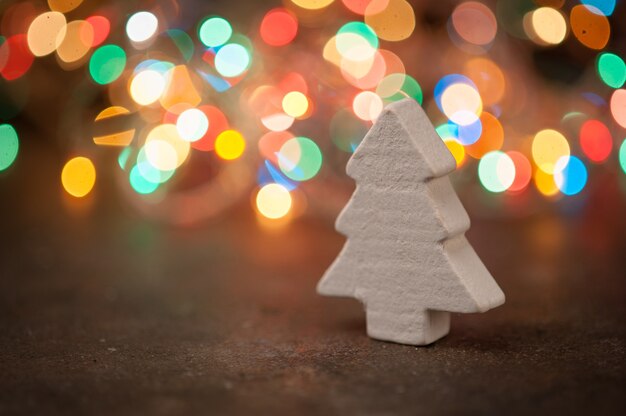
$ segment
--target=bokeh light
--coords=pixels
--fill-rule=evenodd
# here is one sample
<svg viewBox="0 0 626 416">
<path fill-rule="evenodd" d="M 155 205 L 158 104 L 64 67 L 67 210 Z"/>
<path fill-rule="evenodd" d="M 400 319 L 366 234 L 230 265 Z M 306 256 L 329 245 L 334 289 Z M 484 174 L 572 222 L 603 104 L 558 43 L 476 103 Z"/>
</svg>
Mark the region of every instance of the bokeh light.
<svg viewBox="0 0 626 416">
<path fill-rule="evenodd" d="M 294 4 L 304 9 L 315 10 L 322 9 L 330 5 L 335 0 L 291 0 Z"/>
<path fill-rule="evenodd" d="M 491 205 L 507 212 L 530 210 L 536 203 L 529 193 L 531 179 L 541 196 L 573 195 L 584 190 L 583 175 L 613 171 L 605 168 L 617 161 L 624 168 L 624 144 L 613 158 L 613 139 L 622 138 L 621 128 L 626 128 L 626 66 L 619 39 L 622 5 L 614 0 L 518 0 L 491 2 L 460 0 L 451 5 L 403 0 L 287 0 L 269 6 L 255 1 L 244 10 L 216 8 L 208 3 L 193 11 L 183 1 L 171 8 L 160 3 L 133 10 L 111 2 L 102 7 L 82 6 L 80 0 L 48 0 L 49 9 L 25 1 L 8 4 L 0 18 L 0 119 L 4 123 L 24 112 L 29 120 L 44 107 L 35 102 L 60 86 L 42 86 L 42 73 L 53 75 L 52 68 L 67 71 L 70 104 L 59 94 L 59 128 L 70 140 L 58 139 L 67 154 L 86 151 L 82 146 L 92 146 L 94 161 L 111 151 L 110 146 L 125 147 L 117 159 L 132 196 L 158 193 L 142 202 L 165 206 L 179 198 L 207 191 L 216 208 L 207 209 L 206 217 L 225 211 L 233 194 L 248 192 L 254 186 L 279 185 L 298 201 L 298 212 L 328 208 L 340 199 L 334 197 L 350 180 L 344 177 L 345 164 L 387 104 L 410 97 L 420 103 L 456 162 L 460 187 L 477 182 L 489 193 L 507 192 L 502 204 Z M 80 82 L 87 70 L 92 82 Z M 163 215 L 177 217 L 174 209 Z M 228 13 L 228 19 L 211 13 Z"/>
<path fill-rule="evenodd" d="M 18 79 L 25 75 L 31 67 L 34 60 L 34 56 L 28 46 L 27 36 L 24 34 L 17 34 L 6 38 L 0 47 L 0 56 L 4 56 L 4 62 L 2 66 L 0 66 L 0 74 L 6 81 L 13 81 Z"/>
<path fill-rule="evenodd" d="M 278 156 L 278 163 L 281 170 L 288 178 L 297 181 L 305 181 L 314 177 L 319 171 L 322 165 L 322 155 L 320 150 L 316 143 L 310 139 L 305 137 L 295 137 L 285 142 L 280 149 Z"/>
<path fill-rule="evenodd" d="M 159 185 L 158 183 L 148 181 L 142 176 L 138 165 L 135 165 L 131 170 L 129 176 L 129 181 L 132 188 L 139 194 L 145 195 L 153 193 L 157 189 Z"/>
<path fill-rule="evenodd" d="M 451 153 L 454 158 L 456 163 L 457 169 L 461 167 L 464 164 L 466 155 L 464 146 L 458 141 L 454 139 L 445 139 L 444 142 L 446 146 Z"/>
<path fill-rule="evenodd" d="M 224 113 L 218 107 L 207 105 L 202 105 L 197 108 L 202 111 L 206 116 L 209 122 L 209 126 L 204 136 L 200 139 L 191 143 L 192 147 L 201 151 L 209 151 L 214 149 L 215 140 L 219 134 L 229 128 L 229 123 Z"/>
<path fill-rule="evenodd" d="M 291 91 L 284 96 L 282 100 L 282 108 L 285 113 L 290 116 L 296 118 L 300 117 L 306 114 L 309 107 L 309 103 L 307 97 L 302 93 L 298 91 Z"/>
<path fill-rule="evenodd" d="M 537 133 L 534 138 L 532 144 L 532 154 L 534 162 L 540 169 L 546 173 L 553 175 L 556 170 L 556 163 L 561 157 L 570 155 L 570 147 L 566 138 L 558 131 L 551 129 L 546 129 Z"/>
<path fill-rule="evenodd" d="M 626 128 L 626 89 L 619 89 L 614 91 L 611 97 L 610 101 L 610 105 L 611 113 L 614 119 L 621 127 Z"/>
<path fill-rule="evenodd" d="M 450 86 L 444 90 L 441 96 L 441 106 L 444 114 L 452 121 L 460 125 L 469 125 L 476 122 L 482 112 L 482 100 L 478 91 L 473 86 L 463 83 L 457 83 Z"/>
<path fill-rule="evenodd" d="M 58 12 L 65 13 L 69 12 L 75 9 L 82 4 L 83 0 L 47 0 L 49 8 L 54 11 Z"/>
<path fill-rule="evenodd" d="M 220 17 L 211 17 L 202 22 L 198 30 L 198 35 L 201 42 L 206 46 L 210 48 L 217 47 L 225 44 L 231 37 L 233 32 L 232 27 L 228 21 Z"/>
<path fill-rule="evenodd" d="M 126 32 L 129 39 L 134 42 L 145 42 L 152 38 L 156 34 L 159 25 L 157 17 L 152 13 L 145 11 L 134 13 L 128 20 L 126 26 Z"/>
<path fill-rule="evenodd" d="M 570 21 L 572 32 L 579 42 L 591 49 L 599 50 L 604 48 L 607 44 L 609 40 L 611 31 L 609 21 L 604 15 L 596 13 L 589 8 L 583 5 L 578 5 L 573 7 L 570 13 Z"/>
<path fill-rule="evenodd" d="M 351 61 L 361 62 L 373 58 L 378 48 L 379 42 L 376 32 L 371 27 L 364 23 L 363 22 L 350 22 L 344 25 L 338 30 L 336 38 L 336 47 L 341 57 Z"/>
<path fill-rule="evenodd" d="M 584 5 L 591 11 L 595 13 L 601 14 L 605 16 L 611 16 L 616 6 L 616 0 L 579 0 Z"/>
<path fill-rule="evenodd" d="M 237 130 L 226 130 L 218 135 L 215 144 L 215 153 L 221 158 L 225 160 L 233 160 L 241 157 L 246 147 L 246 143 L 244 137 Z"/>
<path fill-rule="evenodd" d="M 478 167 L 478 174 L 480 181 L 484 188 L 493 193 L 498 193 L 506 191 L 514 182 L 516 173 L 515 164 L 508 154 L 499 151 L 494 151 L 485 155 L 480 161 Z"/>
<path fill-rule="evenodd" d="M 510 151 L 505 153 L 510 157 L 514 164 L 515 168 L 515 177 L 513 182 L 507 191 L 514 192 L 518 192 L 523 191 L 527 187 L 530 182 L 532 178 L 532 167 L 530 162 L 526 156 L 522 153 L 517 151 Z"/>
<path fill-rule="evenodd" d="M 36 17 L 29 26 L 27 37 L 29 49 L 35 56 L 39 57 L 47 55 L 55 51 L 63 41 L 65 37 L 67 24 L 65 16 L 61 12 L 50 11 L 52 12 L 43 13 Z"/>
<path fill-rule="evenodd" d="M 183 140 L 194 142 L 202 138 L 206 133 L 209 127 L 209 120 L 204 112 L 196 108 L 192 108 L 182 112 L 178 117 L 176 124 L 177 129 L 180 136 Z"/>
<path fill-rule="evenodd" d="M 95 136 L 93 139 L 95 144 L 107 146 L 128 146 L 132 141 L 134 137 L 136 128 L 118 128 L 113 132 L 100 136 Z M 112 121 L 130 114 L 130 111 L 124 107 L 118 106 L 112 106 L 103 110 L 96 116 L 95 120 L 96 124 L 101 123 L 105 123 Z"/>
<path fill-rule="evenodd" d="M 471 44 L 482 46 L 490 44 L 495 38 L 497 31 L 497 22 L 493 13 L 485 4 L 474 1 L 469 1 L 462 3 L 456 7 L 451 16 L 451 25 L 459 36 L 465 41 Z"/>
<path fill-rule="evenodd" d="M 67 24 L 66 31 L 63 41 L 58 46 L 56 52 L 60 60 L 66 63 L 74 63 L 80 60 L 90 52 L 94 37 L 93 27 L 88 22 L 81 20 L 76 20 Z"/>
<path fill-rule="evenodd" d="M 264 42 L 272 46 L 283 46 L 292 42 L 297 35 L 298 27 L 298 22 L 295 16 L 285 8 L 277 8 L 272 10 L 271 10 L 264 16 L 260 26 L 260 35 Z"/>
<path fill-rule="evenodd" d="M 250 56 L 247 50 L 242 45 L 236 44 L 227 44 L 219 49 L 215 57 L 215 68 L 223 77 L 235 77 L 240 75 L 247 70 L 250 64 Z"/>
<path fill-rule="evenodd" d="M 622 58 L 615 54 L 606 52 L 608 53 L 602 53 L 598 56 L 597 65 L 597 70 L 600 77 L 606 85 L 612 88 L 619 88 L 623 86 L 626 81 L 626 64 Z"/>
<path fill-rule="evenodd" d="M 598 120 L 588 120 L 581 127 L 579 136 L 581 149 L 590 160 L 596 163 L 600 163 L 606 160 L 609 156 L 611 152 L 613 144 L 612 136 L 607 126 Z"/>
<path fill-rule="evenodd" d="M 355 115 L 361 119 L 367 121 L 375 121 L 383 110 L 383 101 L 377 94 L 371 91 L 363 91 L 355 96 L 352 106 Z"/>
<path fill-rule="evenodd" d="M 558 45 L 565 39 L 567 32 L 567 24 L 564 16 L 560 11 L 550 7 L 541 7 L 529 13 L 525 19 L 525 25 L 526 34 L 536 43 L 542 45 Z"/>
<path fill-rule="evenodd" d="M 171 171 L 177 169 L 186 161 L 190 151 L 190 144 L 179 136 L 176 126 L 172 124 L 163 124 L 155 127 L 149 132 L 144 145 L 146 158 L 149 163 L 156 168 L 162 171 Z"/>
<path fill-rule="evenodd" d="M 553 197 L 559 194 L 560 191 L 556 183 L 553 174 L 547 173 L 540 169 L 536 169 L 533 178 L 535 186 L 539 193 L 547 197 Z"/>
<path fill-rule="evenodd" d="M 482 122 L 480 118 L 478 118 L 473 122 L 466 125 L 457 125 L 451 122 L 449 123 L 455 125 L 458 141 L 459 139 L 460 143 L 466 146 L 475 144 L 479 139 L 482 135 Z"/>
<path fill-rule="evenodd" d="M 92 28 L 93 35 L 92 48 L 100 45 L 106 40 L 109 35 L 110 31 L 110 21 L 105 17 L 96 15 L 88 17 L 85 21 L 90 24 Z"/>
<path fill-rule="evenodd" d="M 136 75 L 133 78 L 130 85 L 130 92 L 131 96 L 135 102 L 141 105 L 149 105 L 159 100 L 165 89 L 166 85 L 166 80 L 162 74 L 154 70 L 146 70 L 140 72 Z"/>
<path fill-rule="evenodd" d="M 282 185 L 275 183 L 271 183 L 262 187 L 257 194 L 256 199 L 256 206 L 259 212 L 265 217 L 271 219 L 278 219 L 287 215 L 291 209 L 292 203 L 292 199 L 288 190 Z"/>
<path fill-rule="evenodd" d="M 554 176 L 554 181 L 559 190 L 565 195 L 571 196 L 580 193 L 585 186 L 588 178 L 587 170 L 583 162 L 575 156 L 564 156 L 557 163 L 558 167 L 557 172 Z"/>
<path fill-rule="evenodd" d="M 405 0 L 372 0 L 368 5 L 365 11 L 365 23 L 372 28 L 380 39 L 395 42 L 407 39 L 414 31 L 416 24 L 415 13 L 410 3 Z"/>
<path fill-rule="evenodd" d="M 0 172 L 9 168 L 14 162 L 17 157 L 19 148 L 19 141 L 17 133 L 11 124 L 0 124 Z"/>
<path fill-rule="evenodd" d="M 68 161 L 63 168 L 61 175 L 61 179 L 63 187 L 67 193 L 77 198 L 81 198 L 89 194 L 95 185 L 96 177 L 96 170 L 91 160 L 85 157 L 75 157 Z"/>
<path fill-rule="evenodd" d="M 124 71 L 126 64 L 126 54 L 123 49 L 116 45 L 104 45 L 97 49 L 93 54 L 90 60 L 89 67 L 89 71 L 92 78 L 96 83 L 104 85 L 109 84 L 118 79 Z"/>
</svg>

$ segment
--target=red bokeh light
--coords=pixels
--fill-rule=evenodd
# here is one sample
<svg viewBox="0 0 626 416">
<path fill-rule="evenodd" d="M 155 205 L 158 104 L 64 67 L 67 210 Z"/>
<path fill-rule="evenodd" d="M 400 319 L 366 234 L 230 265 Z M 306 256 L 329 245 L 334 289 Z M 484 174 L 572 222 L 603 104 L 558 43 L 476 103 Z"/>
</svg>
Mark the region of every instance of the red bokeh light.
<svg viewBox="0 0 626 416">
<path fill-rule="evenodd" d="M 516 151 L 510 151 L 506 153 L 512 160 L 514 164 L 515 168 L 515 178 L 512 184 L 508 189 L 509 192 L 518 192 L 524 190 L 528 185 L 531 179 L 532 175 L 532 168 L 528 158 L 521 153 Z"/>
<path fill-rule="evenodd" d="M 92 26 L 93 30 L 93 36 L 92 47 L 98 46 L 104 42 L 108 36 L 110 32 L 110 22 L 106 17 L 94 15 L 87 18 L 86 21 Z"/>
<path fill-rule="evenodd" d="M 272 46 L 283 46 L 289 44 L 296 37 L 298 29 L 298 22 L 295 16 L 290 12 L 283 8 L 275 8 L 277 9 L 270 10 L 264 17 L 261 23 L 260 30 L 260 35 L 264 42 Z"/>
<path fill-rule="evenodd" d="M 581 127 L 579 136 L 580 140 L 580 144 L 583 152 L 592 162 L 599 163 L 605 161 L 610 154 L 613 146 L 611 134 L 607 127 L 601 122 L 597 120 L 588 120 Z"/>
<path fill-rule="evenodd" d="M 19 34 L 9 37 L 0 48 L 0 56 L 6 56 L 6 61 L 0 72 L 0 73 L 8 82 L 19 78 L 25 74 L 30 68 L 34 60 L 34 57 L 28 47 L 26 34 Z"/>
<path fill-rule="evenodd" d="M 219 134 L 229 128 L 229 124 L 227 119 L 223 112 L 218 107 L 207 105 L 202 105 L 197 108 L 205 113 L 209 121 L 209 126 L 207 131 L 203 137 L 197 141 L 191 143 L 192 147 L 198 150 L 205 151 L 210 151 L 214 149 L 216 139 Z"/>
</svg>

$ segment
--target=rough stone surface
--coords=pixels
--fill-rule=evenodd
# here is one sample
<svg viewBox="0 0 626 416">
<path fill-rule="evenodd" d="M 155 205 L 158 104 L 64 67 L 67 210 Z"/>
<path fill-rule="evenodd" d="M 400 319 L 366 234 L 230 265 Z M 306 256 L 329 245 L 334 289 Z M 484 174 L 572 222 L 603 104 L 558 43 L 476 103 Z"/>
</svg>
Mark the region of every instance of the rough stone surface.
<svg viewBox="0 0 626 416">
<path fill-rule="evenodd" d="M 483 315 L 452 315 L 451 334 L 430 347 L 417 348 L 372 340 L 366 336 L 362 306 L 356 301 L 321 297 L 314 292 L 319 277 L 336 256 L 345 240 L 331 228 L 332 219 L 298 221 L 283 230 L 263 231 L 250 215 L 247 203 L 221 220 L 200 228 L 170 229 L 150 223 L 123 209 L 110 179 L 100 175 L 94 202 L 81 208 L 62 203 L 58 180 L 59 164 L 34 143 L 25 139 L 17 164 L 0 182 L 0 414 L 81 415 L 189 414 L 370 415 L 460 414 L 499 415 L 623 415 L 626 411 L 626 301 L 626 202 L 614 178 L 597 176 L 585 192 L 592 204 L 571 201 L 566 215 L 547 212 L 526 218 L 500 220 L 472 204 L 481 191 L 468 188 L 467 198 L 460 194 L 474 221 L 467 237 L 507 294 L 507 304 Z"/>
</svg>

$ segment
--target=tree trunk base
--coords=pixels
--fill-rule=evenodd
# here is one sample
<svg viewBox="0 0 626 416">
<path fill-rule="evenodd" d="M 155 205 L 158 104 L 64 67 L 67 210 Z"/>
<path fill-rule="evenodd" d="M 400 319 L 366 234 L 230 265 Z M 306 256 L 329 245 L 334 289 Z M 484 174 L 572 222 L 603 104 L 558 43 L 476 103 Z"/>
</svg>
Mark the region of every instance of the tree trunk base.
<svg viewBox="0 0 626 416">
<path fill-rule="evenodd" d="M 448 334 L 450 326 L 450 312 L 428 310 L 410 314 L 406 313 L 399 314 L 387 311 L 382 311 L 367 307 L 367 334 L 371 337 L 376 339 L 404 344 L 415 345 L 428 345 Z"/>
</svg>

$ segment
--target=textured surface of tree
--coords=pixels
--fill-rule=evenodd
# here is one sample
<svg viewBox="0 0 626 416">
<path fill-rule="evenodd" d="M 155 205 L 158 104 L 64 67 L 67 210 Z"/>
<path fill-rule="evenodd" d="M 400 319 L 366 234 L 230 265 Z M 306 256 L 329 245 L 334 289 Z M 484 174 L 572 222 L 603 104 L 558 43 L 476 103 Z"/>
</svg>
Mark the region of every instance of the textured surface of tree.
<svg viewBox="0 0 626 416">
<path fill-rule="evenodd" d="M 347 166 L 347 174 L 357 182 L 356 191 L 336 221 L 336 229 L 349 238 L 346 244 L 318 285 L 318 292 L 325 295 L 355 297 L 364 303 L 367 313 L 367 333 L 373 338 L 407 344 L 420 345 L 430 344 L 448 333 L 450 324 L 450 312 L 483 312 L 504 303 L 504 295 L 464 236 L 470 225 L 469 218 L 452 187 L 447 175 L 455 170 L 455 161 L 419 105 L 413 100 L 407 99 L 388 106 L 359 146 Z"/>
</svg>

